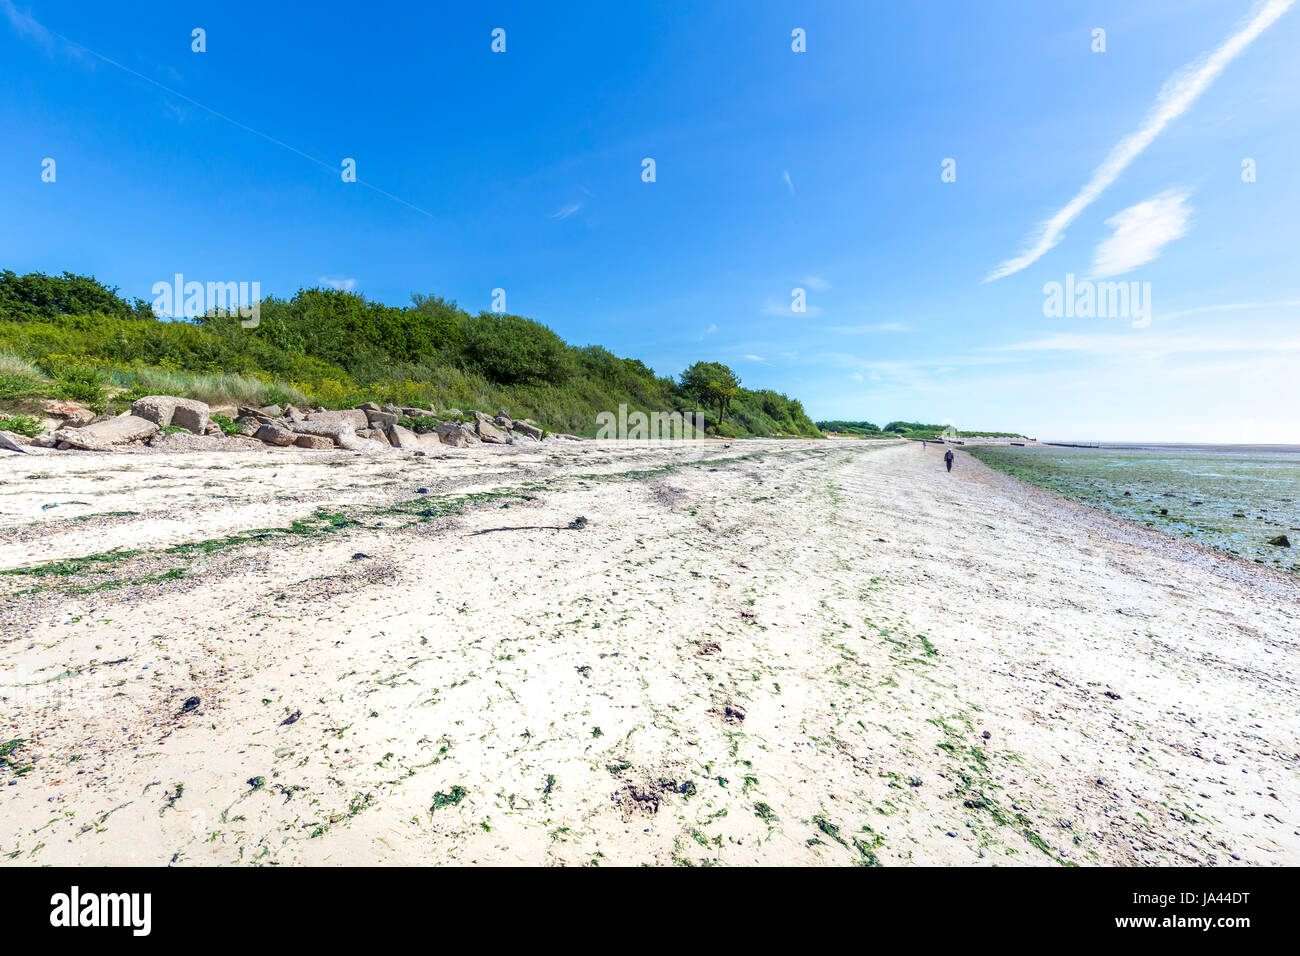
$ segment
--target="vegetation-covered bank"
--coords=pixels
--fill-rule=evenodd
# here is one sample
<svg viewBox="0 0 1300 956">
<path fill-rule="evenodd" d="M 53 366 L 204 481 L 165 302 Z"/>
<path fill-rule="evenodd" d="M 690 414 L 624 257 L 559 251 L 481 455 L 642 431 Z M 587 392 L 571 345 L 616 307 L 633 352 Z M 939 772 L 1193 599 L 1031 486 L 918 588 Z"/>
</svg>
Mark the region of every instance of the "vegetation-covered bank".
<svg viewBox="0 0 1300 956">
<path fill-rule="evenodd" d="M 877 438 L 903 438 L 933 440 L 942 436 L 949 429 L 948 425 L 898 421 L 891 422 L 882 428 L 870 422 L 828 421 L 821 421 L 816 424 L 824 432 L 860 437 Z M 1021 438 L 1026 437 L 1017 433 L 976 430 L 956 430 L 951 433 L 957 438 L 979 437 L 1002 438 Z"/>
<path fill-rule="evenodd" d="M 90 276 L 0 273 L 0 410 L 13 414 L 33 411 L 40 398 L 70 398 L 103 412 L 127 407 L 135 397 L 159 393 L 199 399 L 213 405 L 294 403 L 346 408 L 367 400 L 419 407 L 507 412 L 555 431 L 594 435 L 599 413 L 609 411 L 704 412 L 709 432 L 727 436 L 818 436 L 820 432 L 796 400 L 771 390 L 745 390 L 731 370 L 717 363 L 697 362 L 676 379 L 659 375 L 639 360 L 619 357 L 599 345 L 571 346 L 544 325 L 515 315 L 465 311 L 438 296 L 415 295 L 410 306 L 393 308 L 354 293 L 320 288 L 301 290 L 290 299 L 262 299 L 258 327 L 244 329 L 239 318 L 207 314 L 190 321 L 159 318 L 142 298 L 130 303 Z"/>
</svg>

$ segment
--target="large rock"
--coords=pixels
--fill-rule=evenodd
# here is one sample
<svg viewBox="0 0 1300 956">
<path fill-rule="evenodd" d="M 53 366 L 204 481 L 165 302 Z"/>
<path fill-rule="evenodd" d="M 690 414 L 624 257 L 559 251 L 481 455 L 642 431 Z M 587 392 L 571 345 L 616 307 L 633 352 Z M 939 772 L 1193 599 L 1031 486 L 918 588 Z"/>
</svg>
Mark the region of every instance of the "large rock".
<svg viewBox="0 0 1300 956">
<path fill-rule="evenodd" d="M 298 447 L 315 450 L 329 450 L 335 447 L 333 440 L 327 437 L 303 434 L 298 434 L 294 440 L 294 444 Z"/>
<path fill-rule="evenodd" d="M 364 440 L 358 437 L 352 423 L 338 420 L 315 420 L 309 419 L 302 422 L 293 423 L 294 433 L 312 435 L 329 439 L 339 447 L 354 450 L 359 450 Z"/>
<path fill-rule="evenodd" d="M 463 424 L 455 422 L 442 422 L 438 428 L 437 433 L 440 443 L 454 447 L 466 447 L 478 441 L 477 437 L 469 427 Z"/>
<path fill-rule="evenodd" d="M 27 448 L 21 435 L 5 430 L 0 430 L 0 448 L 11 451 L 22 453 L 27 453 Z"/>
<path fill-rule="evenodd" d="M 96 418 L 96 413 L 89 408 L 76 402 L 52 399 L 41 399 L 40 406 L 42 416 L 48 419 L 58 419 L 61 427 L 81 427 L 90 423 Z"/>
<path fill-rule="evenodd" d="M 373 428 L 385 429 L 398 423 L 399 415 L 386 411 L 378 409 L 367 409 L 365 412 L 369 426 Z"/>
<path fill-rule="evenodd" d="M 344 409 L 342 410 L 314 411 L 306 416 L 306 422 L 335 422 L 349 424 L 354 432 L 367 428 L 369 423 L 366 411 L 359 409 Z"/>
<path fill-rule="evenodd" d="M 391 446 L 402 449 L 413 449 L 421 446 L 420 436 L 415 432 L 400 425 L 394 424 L 388 427 L 387 435 Z"/>
<path fill-rule="evenodd" d="M 540 441 L 543 437 L 543 432 L 540 428 L 523 421 L 517 420 L 513 422 L 513 431 L 524 434 L 533 439 Z"/>
<path fill-rule="evenodd" d="M 253 437 L 267 444 L 284 447 L 294 443 L 296 435 L 290 428 L 274 423 L 260 425 Z"/>
<path fill-rule="evenodd" d="M 161 427 L 172 425 L 182 428 L 195 434 L 203 434 L 209 421 L 209 406 L 205 403 L 195 400 L 169 396 L 148 396 L 136 400 L 131 406 L 131 414 L 154 423 Z"/>
<path fill-rule="evenodd" d="M 493 424 L 492 419 L 483 413 L 475 411 L 475 427 L 476 433 L 481 441 L 496 444 L 507 444 L 507 436 Z"/>
<path fill-rule="evenodd" d="M 274 419 L 257 407 L 240 405 L 238 409 L 238 415 L 235 421 L 242 422 L 254 422 L 262 424 L 272 423 Z"/>
<path fill-rule="evenodd" d="M 124 414 L 80 428 L 63 428 L 55 432 L 53 437 L 58 441 L 72 447 L 90 450 L 100 450 L 147 439 L 160 429 L 158 423 L 130 413 Z"/>
</svg>

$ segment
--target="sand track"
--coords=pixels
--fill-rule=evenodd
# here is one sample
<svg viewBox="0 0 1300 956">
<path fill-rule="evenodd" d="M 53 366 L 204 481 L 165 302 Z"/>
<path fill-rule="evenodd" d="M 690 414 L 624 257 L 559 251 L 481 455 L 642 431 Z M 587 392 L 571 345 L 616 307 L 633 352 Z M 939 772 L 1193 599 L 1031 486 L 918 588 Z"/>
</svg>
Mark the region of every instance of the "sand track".
<svg viewBox="0 0 1300 956">
<path fill-rule="evenodd" d="M 0 741 L 19 740 L 0 776 L 0 859 L 12 864 L 599 863 L 1298 864 L 1300 582 L 1097 513 L 996 474 L 963 454 L 947 476 L 935 448 L 842 441 L 552 445 L 414 458 L 296 453 L 0 458 L 0 569 L 42 571 L 0 576 Z"/>
</svg>

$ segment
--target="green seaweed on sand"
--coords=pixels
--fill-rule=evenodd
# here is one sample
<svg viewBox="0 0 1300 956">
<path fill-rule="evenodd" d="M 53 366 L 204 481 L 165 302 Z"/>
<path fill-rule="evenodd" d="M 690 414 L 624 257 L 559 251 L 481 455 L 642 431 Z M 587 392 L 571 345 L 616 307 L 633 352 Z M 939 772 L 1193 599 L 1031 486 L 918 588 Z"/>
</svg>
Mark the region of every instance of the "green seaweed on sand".
<svg viewBox="0 0 1300 956">
<path fill-rule="evenodd" d="M 435 792 L 429 811 L 431 814 L 444 807 L 459 805 L 468 793 L 467 789 L 460 785 L 455 785 L 447 792 L 439 791 Z"/>
</svg>

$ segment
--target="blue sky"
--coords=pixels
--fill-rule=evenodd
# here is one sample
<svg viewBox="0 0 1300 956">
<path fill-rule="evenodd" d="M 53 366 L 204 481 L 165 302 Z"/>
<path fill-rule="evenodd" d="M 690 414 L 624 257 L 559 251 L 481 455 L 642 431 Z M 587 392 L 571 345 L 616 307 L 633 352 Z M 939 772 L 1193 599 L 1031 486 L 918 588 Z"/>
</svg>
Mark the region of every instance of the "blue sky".
<svg viewBox="0 0 1300 956">
<path fill-rule="evenodd" d="M 201 281 L 258 281 L 267 295 L 332 281 L 396 305 L 418 292 L 441 294 L 476 312 L 503 287 L 508 310 L 543 321 L 574 344 L 600 343 L 672 375 L 699 358 L 726 361 L 748 384 L 797 395 L 815 418 L 950 421 L 963 428 L 1004 428 L 1050 439 L 1300 441 L 1300 12 L 1286 0 L 1149 0 L 1142 2 L 713 3 L 513 4 L 316 3 L 309 12 L 276 3 L 95 3 L 0 0 L 0 268 L 90 273 L 136 297 L 178 272 Z M 1045 316 L 1045 284 L 1079 280 L 1149 283 L 1151 318 Z M 341 181 L 343 158 L 355 158 L 360 183 Z M 506 53 L 491 52 L 493 28 L 506 30 Z M 206 30 L 206 52 L 191 51 L 193 28 Z M 56 160 L 56 182 L 41 181 L 44 158 Z M 656 182 L 642 182 L 643 158 L 655 159 Z M 791 50 L 793 29 L 806 31 L 806 53 Z M 793 289 L 804 289 L 807 311 L 791 311 Z M 1243 159 L 1254 160 L 1255 182 L 1243 182 Z M 941 178 L 947 158 L 956 161 L 956 181 Z"/>
</svg>

